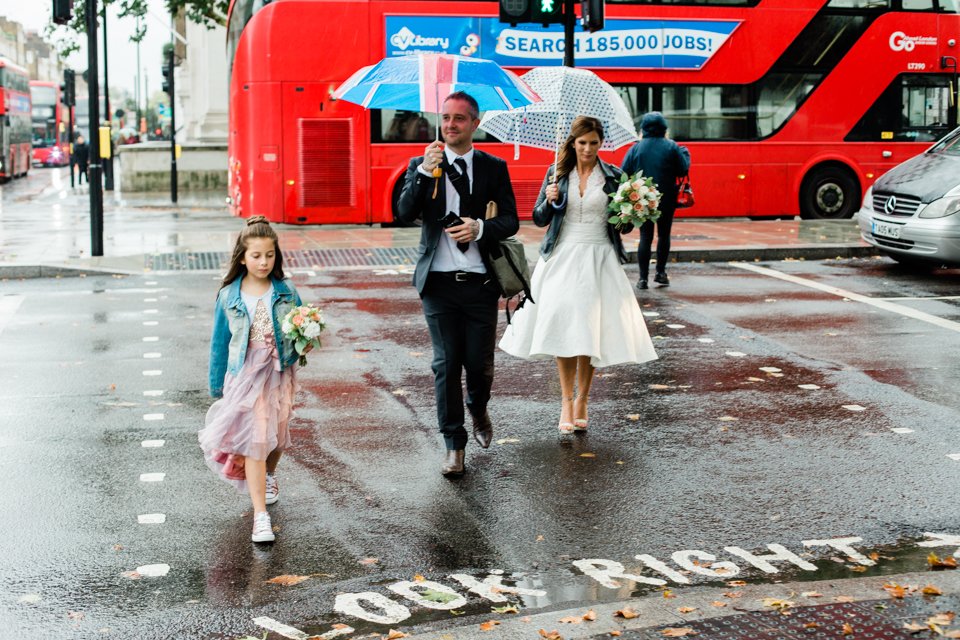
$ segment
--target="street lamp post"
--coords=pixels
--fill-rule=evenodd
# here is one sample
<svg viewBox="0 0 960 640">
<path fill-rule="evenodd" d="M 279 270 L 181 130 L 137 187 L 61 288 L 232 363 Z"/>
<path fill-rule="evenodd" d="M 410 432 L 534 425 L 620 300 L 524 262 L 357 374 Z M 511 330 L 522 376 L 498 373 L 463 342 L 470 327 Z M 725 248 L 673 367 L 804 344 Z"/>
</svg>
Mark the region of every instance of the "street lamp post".
<svg viewBox="0 0 960 640">
<path fill-rule="evenodd" d="M 104 2 L 102 17 L 103 23 L 104 73 L 104 103 L 105 111 L 104 118 L 108 131 L 108 145 L 107 156 L 104 163 L 104 167 L 105 189 L 112 192 L 114 188 L 114 183 L 112 137 L 112 127 L 111 125 L 112 115 L 110 107 L 108 69 L 107 6 Z"/>
<path fill-rule="evenodd" d="M 101 176 L 102 172 L 99 143 L 99 92 L 97 42 L 97 0 L 86 0 L 86 15 L 88 62 L 89 142 L 89 165 L 88 176 L 91 223 L 91 255 L 96 256 L 103 256 L 103 210 Z"/>
</svg>

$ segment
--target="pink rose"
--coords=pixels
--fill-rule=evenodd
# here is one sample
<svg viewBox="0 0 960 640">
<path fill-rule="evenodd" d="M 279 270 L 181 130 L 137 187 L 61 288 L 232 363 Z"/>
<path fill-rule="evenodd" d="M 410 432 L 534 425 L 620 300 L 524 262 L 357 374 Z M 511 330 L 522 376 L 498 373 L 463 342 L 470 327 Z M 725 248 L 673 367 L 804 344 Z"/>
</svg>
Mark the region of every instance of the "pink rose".
<svg viewBox="0 0 960 640">
<path fill-rule="evenodd" d="M 639 202 L 633 205 L 633 207 L 634 211 L 641 212 L 644 210 L 644 204 Z"/>
<path fill-rule="evenodd" d="M 299 315 L 294 316 L 291 321 L 293 325 L 297 326 L 298 327 L 302 325 L 304 321 L 304 319 L 301 315 L 297 314 Z"/>
<path fill-rule="evenodd" d="M 633 191 L 628 196 L 630 201 L 634 201 L 635 202 L 640 199 L 640 195 L 637 191 Z"/>
</svg>

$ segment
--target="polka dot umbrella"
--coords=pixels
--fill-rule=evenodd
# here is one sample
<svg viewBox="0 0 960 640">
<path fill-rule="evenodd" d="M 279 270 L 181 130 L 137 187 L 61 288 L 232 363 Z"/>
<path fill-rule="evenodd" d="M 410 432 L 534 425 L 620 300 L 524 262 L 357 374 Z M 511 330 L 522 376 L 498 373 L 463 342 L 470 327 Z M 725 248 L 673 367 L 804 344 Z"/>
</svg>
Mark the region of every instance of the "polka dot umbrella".
<svg viewBox="0 0 960 640">
<path fill-rule="evenodd" d="M 612 150 L 638 140 L 634 122 L 630 112 L 615 89 L 589 70 L 562 66 L 533 68 L 520 77 L 542 100 L 519 109 L 486 112 L 479 127 L 506 143 L 556 151 L 569 133 L 573 118 L 582 115 L 594 117 L 602 122 L 605 136 L 601 149 Z"/>
</svg>

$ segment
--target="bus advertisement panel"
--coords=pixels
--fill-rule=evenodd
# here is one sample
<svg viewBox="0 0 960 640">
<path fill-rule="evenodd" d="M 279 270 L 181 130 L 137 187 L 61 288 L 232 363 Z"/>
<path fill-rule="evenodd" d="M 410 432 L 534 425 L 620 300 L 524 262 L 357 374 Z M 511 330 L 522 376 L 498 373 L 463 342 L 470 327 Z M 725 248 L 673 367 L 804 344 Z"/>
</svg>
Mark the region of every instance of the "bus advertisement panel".
<svg viewBox="0 0 960 640">
<path fill-rule="evenodd" d="M 32 158 L 34 166 L 66 166 L 69 162 L 69 142 L 65 119 L 67 107 L 62 104 L 59 84 L 53 82 L 31 81 L 30 86 L 32 105 Z"/>
<path fill-rule="evenodd" d="M 647 111 L 661 111 L 670 122 L 670 135 L 690 149 L 698 205 L 678 215 L 831 218 L 850 217 L 859 207 L 863 192 L 886 170 L 922 150 L 957 124 L 957 41 L 960 29 L 956 0 L 664 0 L 607 0 L 605 29 L 592 33 L 577 30 L 575 42 L 577 66 L 590 68 L 616 88 L 638 123 Z M 498 2 L 410 0 L 277 0 L 268 4 L 252 0 L 233 0 L 228 21 L 227 48 L 230 67 L 229 200 L 235 216 L 259 214 L 288 223 L 391 223 L 402 176 L 410 157 L 420 155 L 434 133 L 435 114 L 373 110 L 333 100 L 331 91 L 358 69 L 387 56 L 440 52 L 489 58 L 521 74 L 531 67 L 562 64 L 564 42 L 560 25 L 510 25 L 498 22 Z M 528 219 L 552 153 L 496 140 L 480 131 L 475 141 L 477 147 L 508 160 L 521 217 Z M 618 164 L 627 150 L 604 153 L 605 159 Z"/>
<path fill-rule="evenodd" d="M 0 181 L 23 176 L 29 172 L 31 156 L 31 104 L 28 74 L 25 70 L 0 57 Z"/>
</svg>

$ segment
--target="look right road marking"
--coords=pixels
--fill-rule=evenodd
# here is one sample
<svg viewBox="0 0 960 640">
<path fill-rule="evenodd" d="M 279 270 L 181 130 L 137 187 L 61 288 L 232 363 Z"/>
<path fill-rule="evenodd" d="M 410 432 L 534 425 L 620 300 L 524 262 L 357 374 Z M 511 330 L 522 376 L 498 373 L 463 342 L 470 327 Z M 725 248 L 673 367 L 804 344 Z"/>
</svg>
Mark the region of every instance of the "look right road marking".
<svg viewBox="0 0 960 640">
<path fill-rule="evenodd" d="M 785 273 L 748 263 L 736 262 L 728 262 L 729 266 L 757 273 L 828 293 L 840 297 L 849 299 L 881 309 L 918 320 L 960 333 L 960 323 L 946 319 L 882 299 L 874 298 Z"/>
<path fill-rule="evenodd" d="M 2 296 L 0 299 L 0 334 L 13 317 L 21 304 L 23 300 L 23 296 Z"/>
</svg>

